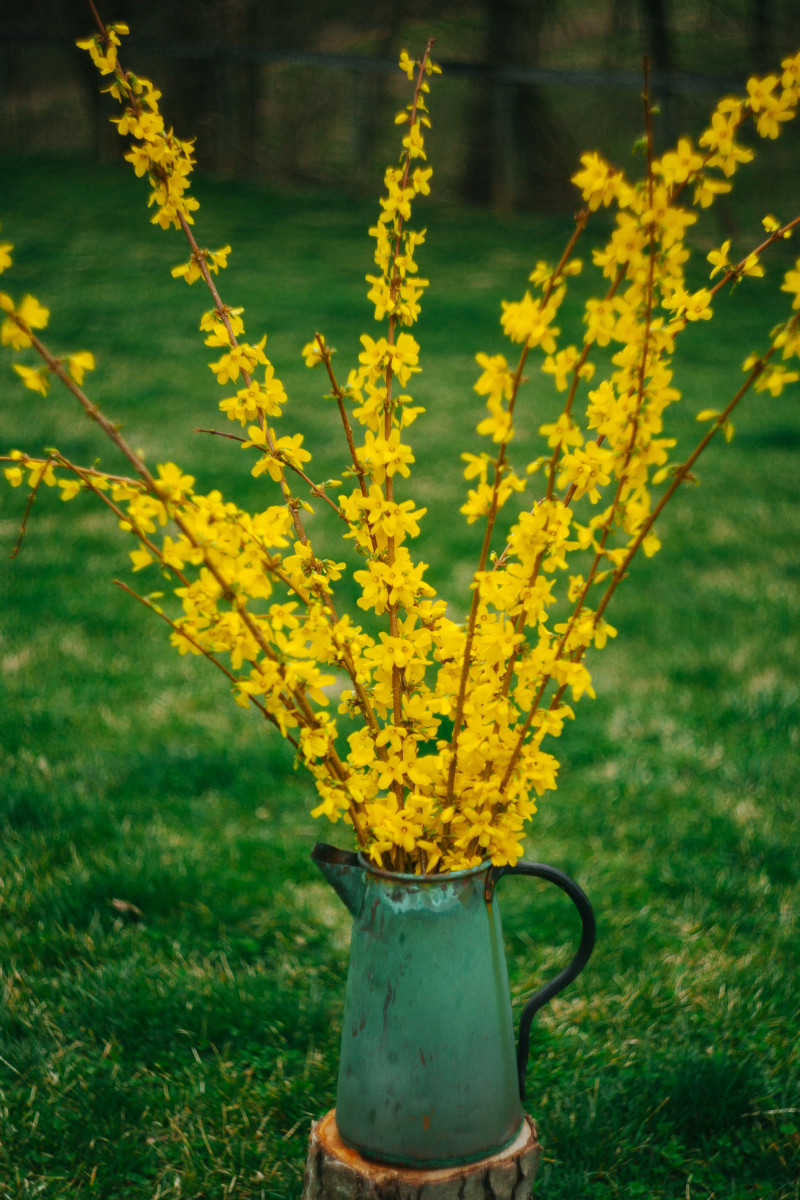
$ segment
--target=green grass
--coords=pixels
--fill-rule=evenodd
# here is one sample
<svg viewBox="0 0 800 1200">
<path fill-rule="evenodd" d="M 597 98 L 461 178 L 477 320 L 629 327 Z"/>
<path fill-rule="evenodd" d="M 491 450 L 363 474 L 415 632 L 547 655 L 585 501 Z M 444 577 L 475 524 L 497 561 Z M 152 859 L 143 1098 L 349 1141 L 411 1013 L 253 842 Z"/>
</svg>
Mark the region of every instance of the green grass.
<svg viewBox="0 0 800 1200">
<path fill-rule="evenodd" d="M 160 629 L 110 582 L 130 575 L 118 532 L 84 501 L 66 507 L 46 492 L 37 499 L 20 556 L 0 570 L 0 1197 L 298 1197 L 309 1124 L 333 1104 L 348 933 L 345 912 L 315 874 L 308 853 L 315 839 L 344 835 L 310 820 L 311 789 L 282 746 L 236 706 L 204 663 L 173 656 Z M 559 747 L 562 783 L 532 824 L 528 856 L 557 864 L 581 880 L 598 910 L 598 949 L 581 978 L 536 1020 L 528 1080 L 528 1107 L 538 1120 L 545 1153 L 534 1193 L 541 1200 L 611 1197 L 796 1200 L 800 1195 L 800 1065 L 798 1061 L 798 784 L 800 428 L 795 395 L 756 398 L 741 412 L 732 445 L 713 447 L 701 469 L 702 488 L 686 490 L 660 527 L 665 547 L 621 588 L 613 619 L 620 635 L 594 663 L 598 700 L 584 701 Z M 170 279 L 168 267 L 186 257 L 179 241 L 147 226 L 140 185 L 119 170 L 45 162 L 5 163 L 3 233 L 18 249 L 8 291 L 31 290 L 53 310 L 48 340 L 57 350 L 94 349 L 99 361 L 88 390 L 153 463 L 169 455 L 247 504 L 264 495 L 228 444 L 190 432 L 213 422 L 218 394 L 195 330 L 203 296 Z M 422 270 L 434 280 L 419 333 L 427 356 L 416 393 L 430 411 L 412 431 L 421 469 L 420 498 L 432 508 L 420 547 L 437 585 L 463 599 L 474 535 L 458 518 L 458 452 L 477 445 L 474 352 L 501 350 L 498 299 L 519 295 L 533 262 L 556 248 L 570 224 L 556 219 L 497 218 L 431 205 Z M 320 443 L 318 475 L 334 473 L 316 377 L 303 370 L 298 349 L 319 327 L 348 364 L 370 319 L 362 294 L 373 208 L 324 194 L 288 196 L 201 180 L 201 241 L 236 248 L 222 294 L 246 306 L 250 330 L 269 330 L 269 350 L 294 397 L 296 422 Z M 693 330 L 681 379 L 687 410 L 676 423 L 687 439 L 696 431 L 692 413 L 732 393 L 743 357 L 784 312 L 767 284 L 757 281 L 711 326 Z M 564 960 L 576 923 L 559 893 L 506 880 L 501 890 L 513 993 L 519 1002 Z M 115 459 L 65 396 L 33 397 L 7 372 L 0 387 L 3 447 L 57 445 L 83 461 Z M 13 548 L 26 496 L 5 488 L 0 493 L 0 536 L 5 554 Z M 745 210 L 738 218 L 744 249 L 762 214 Z M 697 234 L 704 249 L 722 240 L 713 228 Z M 532 400 L 531 429 L 548 409 Z"/>
</svg>

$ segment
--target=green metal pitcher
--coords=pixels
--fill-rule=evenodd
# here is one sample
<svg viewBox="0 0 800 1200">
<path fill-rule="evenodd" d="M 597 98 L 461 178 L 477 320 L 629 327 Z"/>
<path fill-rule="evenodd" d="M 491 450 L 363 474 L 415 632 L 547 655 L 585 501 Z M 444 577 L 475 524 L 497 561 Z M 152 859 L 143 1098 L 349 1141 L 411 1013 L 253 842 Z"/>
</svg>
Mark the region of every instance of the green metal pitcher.
<svg viewBox="0 0 800 1200">
<path fill-rule="evenodd" d="M 317 843 L 311 857 L 353 915 L 353 923 L 336 1105 L 336 1125 L 343 1141 L 372 1161 L 421 1168 L 453 1166 L 480 1160 L 511 1144 L 521 1129 L 531 1020 L 537 1010 L 579 974 L 592 952 L 596 927 L 591 906 L 580 886 L 556 868 L 521 860 L 513 867 L 482 866 L 438 876 L 403 875 L 379 870 L 358 854 Z M 527 1002 L 520 1019 L 519 1046 L 515 1052 L 512 1010 L 496 887 L 503 875 L 531 875 L 556 883 L 577 905 L 583 926 L 579 950 L 569 965 Z"/>
</svg>

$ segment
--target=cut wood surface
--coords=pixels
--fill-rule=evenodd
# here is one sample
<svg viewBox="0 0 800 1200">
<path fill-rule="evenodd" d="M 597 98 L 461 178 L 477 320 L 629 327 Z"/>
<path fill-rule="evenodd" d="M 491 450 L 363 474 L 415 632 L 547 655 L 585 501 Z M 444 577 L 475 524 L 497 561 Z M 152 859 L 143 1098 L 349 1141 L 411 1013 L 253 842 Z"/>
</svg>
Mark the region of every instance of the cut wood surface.
<svg viewBox="0 0 800 1200">
<path fill-rule="evenodd" d="M 335 1122 L 335 1109 L 331 1111 L 312 1125 L 304 1181 L 303 1200 L 530 1200 L 540 1150 L 534 1121 L 526 1115 L 521 1131 L 513 1143 L 503 1151 L 475 1163 L 457 1167 L 422 1170 L 371 1163 L 341 1141 Z"/>
</svg>

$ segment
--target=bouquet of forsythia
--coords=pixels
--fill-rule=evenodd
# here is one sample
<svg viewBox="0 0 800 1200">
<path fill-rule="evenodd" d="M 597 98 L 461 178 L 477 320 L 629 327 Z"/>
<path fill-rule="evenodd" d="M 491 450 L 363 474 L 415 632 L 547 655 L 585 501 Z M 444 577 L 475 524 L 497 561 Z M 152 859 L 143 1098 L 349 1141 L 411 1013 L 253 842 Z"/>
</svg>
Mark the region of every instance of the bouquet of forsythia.
<svg viewBox="0 0 800 1200">
<path fill-rule="evenodd" d="M 70 461 L 55 449 L 40 457 L 16 449 L 3 456 L 10 485 L 58 486 L 65 501 L 89 491 L 137 543 L 131 554 L 135 572 L 155 565 L 174 579 L 175 610 L 164 609 L 153 595 L 137 597 L 167 623 L 176 649 L 204 656 L 228 678 L 236 703 L 254 707 L 288 739 L 315 780 L 320 800 L 312 815 L 351 823 L 358 846 L 377 864 L 394 871 L 432 873 L 517 860 L 523 830 L 539 796 L 555 787 L 558 762 L 542 743 L 558 735 L 581 695 L 593 695 L 585 653 L 615 635 L 605 610 L 638 551 L 657 552 L 656 520 L 714 435 L 732 436 L 731 412 L 748 391 L 778 393 L 799 374 L 784 363 L 800 356 L 800 259 L 782 282 L 794 310 L 744 362 L 742 386 L 723 408 L 698 414 L 707 431 L 686 459 L 672 460 L 675 440 L 665 435 L 665 411 L 680 398 L 670 370 L 677 340 L 689 322 L 710 319 L 716 292 L 762 271 L 762 254 L 800 222 L 766 218 L 763 241 L 740 261 L 731 261 L 729 241 L 708 256 L 713 283 L 690 293 L 684 277 L 693 205 L 707 209 L 754 153 L 736 138 L 748 121 L 761 137 L 776 138 L 800 102 L 800 54 L 783 61 L 782 72 L 749 81 L 745 98 L 721 100 L 696 146 L 683 137 L 674 151 L 655 158 L 646 86 L 645 176 L 635 183 L 592 152 L 573 179 L 584 201 L 573 234 L 557 264 L 536 263 L 523 298 L 502 305 L 501 323 L 513 355 L 476 355 L 487 412 L 477 427 L 487 450 L 464 455 L 469 494 L 460 512 L 483 527 L 482 546 L 464 611 L 436 596 L 411 548 L 425 512 L 401 492 L 414 460 L 407 432 L 422 411 L 407 390 L 419 368 L 419 347 L 411 332 L 427 282 L 419 276 L 414 256 L 425 235 L 409 226 L 415 201 L 431 189 L 425 147 L 429 78 L 438 72 L 427 49 L 420 62 L 401 56 L 412 99 L 396 119 L 403 136 L 400 163 L 385 172 L 368 293 L 382 336 L 362 336 L 358 364 L 343 378 L 335 372 L 331 350 L 320 332 L 302 349 L 306 364 L 321 371 L 342 419 L 345 485 L 336 497 L 312 479 L 303 437 L 282 431 L 286 393 L 260 341 L 247 340 L 241 309 L 224 302 L 215 281 L 231 249 L 202 249 L 193 232 L 192 147 L 164 125 L 154 84 L 122 68 L 117 51 L 126 27 L 98 23 L 99 33 L 78 45 L 88 50 L 123 112 L 114 122 L 131 144 L 125 159 L 150 182 L 154 223 L 183 231 L 192 253 L 172 274 L 207 286 L 212 301 L 199 326 L 216 359 L 209 365 L 226 392 L 218 407 L 247 434 L 239 438 L 254 477 L 264 475 L 275 497 L 260 513 L 246 512 L 168 462 L 151 470 L 83 390 L 84 374 L 95 365 L 89 351 L 57 356 L 39 339 L 49 314 L 36 298 L 1 295 L 3 345 L 35 352 L 37 365 L 13 364 L 26 386 L 43 394 L 56 376 L 129 461 L 131 474 L 115 475 Z M 616 212 L 612 237 L 591 256 L 600 281 L 574 345 L 562 338 L 558 314 L 570 280 L 583 269 L 575 247 L 601 206 Z M 374 637 L 341 608 L 336 585 L 347 568 L 312 545 L 303 522 L 309 499 L 333 509 L 354 562 L 359 608 L 377 616 L 384 629 Z M 542 454 L 522 467 L 511 461 L 517 407 L 533 368 L 551 376 L 564 402 L 554 421 L 541 427 Z M 343 675 L 336 714 L 330 686 Z M 9 266 L 11 245 L 0 246 L 0 268 Z M 597 347 L 610 363 L 599 377 Z"/>
</svg>

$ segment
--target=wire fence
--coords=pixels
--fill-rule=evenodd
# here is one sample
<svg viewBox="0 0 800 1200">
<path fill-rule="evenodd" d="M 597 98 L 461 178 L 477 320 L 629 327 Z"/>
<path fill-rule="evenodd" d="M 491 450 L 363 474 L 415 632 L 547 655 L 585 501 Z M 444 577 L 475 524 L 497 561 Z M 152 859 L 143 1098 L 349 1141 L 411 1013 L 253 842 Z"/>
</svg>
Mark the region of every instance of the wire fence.
<svg viewBox="0 0 800 1200">
<path fill-rule="evenodd" d="M 198 165 L 208 172 L 291 185 L 310 183 L 372 190 L 385 162 L 396 154 L 392 116 L 408 99 L 394 59 L 361 55 L 284 50 L 255 46 L 150 41 L 131 37 L 126 44 L 126 59 L 162 87 L 164 112 L 181 136 L 197 135 Z M 435 159 L 439 196 L 489 201 L 497 207 L 559 208 L 574 202 L 568 182 L 580 152 L 591 147 L 616 158 L 628 154 L 641 125 L 642 72 L 627 70 L 569 70 L 544 67 L 498 69 L 478 62 L 443 61 L 443 78 L 437 81 L 430 146 Z M 0 32 L 0 154 L 66 154 L 105 157 L 117 153 L 114 131 L 107 122 L 114 104 L 100 93 L 97 76 L 88 58 L 66 37 Z M 744 88 L 742 77 L 652 73 L 650 86 L 659 104 L 657 138 L 666 145 L 685 129 L 698 128 L 716 96 Z"/>
</svg>

